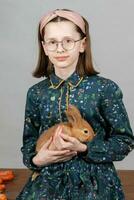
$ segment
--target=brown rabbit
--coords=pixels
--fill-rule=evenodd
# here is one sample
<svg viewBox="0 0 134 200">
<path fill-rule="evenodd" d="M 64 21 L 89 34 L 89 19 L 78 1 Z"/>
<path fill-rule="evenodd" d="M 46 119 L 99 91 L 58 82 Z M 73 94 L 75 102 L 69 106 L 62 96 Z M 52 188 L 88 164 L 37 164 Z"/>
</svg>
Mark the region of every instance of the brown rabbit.
<svg viewBox="0 0 134 200">
<path fill-rule="evenodd" d="M 69 122 L 62 122 L 53 126 L 46 131 L 43 132 L 37 141 L 36 148 L 37 153 L 41 148 L 51 136 L 53 136 L 58 126 L 62 126 L 63 133 L 64 133 L 72 137 L 78 138 L 77 139 L 81 142 L 86 142 L 92 140 L 95 135 L 95 134 L 92 128 L 88 122 L 83 119 L 78 109 L 73 105 L 69 105 L 68 109 L 66 111 L 65 110 L 68 121 Z M 52 148 L 51 144 L 49 149 L 53 149 L 55 147 L 53 146 Z"/>
<path fill-rule="evenodd" d="M 41 148 L 47 141 L 52 136 L 53 136 L 58 126 L 62 126 L 63 132 L 63 133 L 76 138 L 80 141 L 82 142 L 86 142 L 92 140 L 95 135 L 95 134 L 92 128 L 88 122 L 83 119 L 79 111 L 76 106 L 72 105 L 69 105 L 68 109 L 66 111 L 65 110 L 68 121 L 69 122 L 62 122 L 53 126 L 46 131 L 43 132 L 37 141 L 36 148 L 37 153 Z M 34 172 L 32 176 L 32 181 L 36 179 L 36 178 L 39 174 L 38 172 Z M 50 144 L 49 149 L 55 150 L 56 149 L 55 146 Z"/>
</svg>

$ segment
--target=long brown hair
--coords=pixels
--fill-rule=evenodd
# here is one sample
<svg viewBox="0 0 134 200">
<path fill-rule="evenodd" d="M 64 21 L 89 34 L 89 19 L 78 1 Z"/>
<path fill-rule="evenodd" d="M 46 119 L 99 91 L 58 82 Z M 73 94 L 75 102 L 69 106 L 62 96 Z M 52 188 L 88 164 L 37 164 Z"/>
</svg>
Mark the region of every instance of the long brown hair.
<svg viewBox="0 0 134 200">
<path fill-rule="evenodd" d="M 76 28 L 76 31 L 80 34 L 82 38 L 86 37 L 86 47 L 84 52 L 82 53 L 80 53 L 76 68 L 77 73 L 81 76 L 88 75 L 94 75 L 99 73 L 94 68 L 92 58 L 91 47 L 91 43 L 89 31 L 89 26 L 87 21 L 83 16 L 83 19 L 85 23 L 85 27 L 86 33 L 84 34 L 78 26 L 74 24 Z M 33 72 L 33 76 L 37 78 L 44 77 L 44 76 L 47 77 L 53 72 L 53 65 L 46 54 L 45 53 L 41 43 L 44 39 L 41 35 L 40 32 L 40 25 L 39 23 L 38 30 L 38 43 L 39 49 L 38 60 L 36 68 Z M 57 17 L 51 20 L 50 22 L 69 21 L 69 20 L 62 17 L 57 16 Z M 44 28 L 42 32 L 44 34 L 42 34 L 44 37 L 45 28 Z M 64 10 L 70 11 L 72 10 L 65 9 L 61 9 Z"/>
</svg>

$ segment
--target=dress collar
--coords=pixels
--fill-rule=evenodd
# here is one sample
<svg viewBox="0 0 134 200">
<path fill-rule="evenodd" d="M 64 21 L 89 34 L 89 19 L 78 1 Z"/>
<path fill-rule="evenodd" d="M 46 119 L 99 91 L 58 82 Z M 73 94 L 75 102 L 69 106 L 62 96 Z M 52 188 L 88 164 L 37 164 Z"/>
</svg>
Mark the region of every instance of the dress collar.
<svg viewBox="0 0 134 200">
<path fill-rule="evenodd" d="M 69 87 L 77 87 L 80 83 L 82 81 L 83 77 L 82 77 L 75 71 L 74 73 L 65 80 L 61 79 L 60 77 L 56 76 L 54 72 L 50 74 L 49 78 L 51 83 L 51 87 L 55 89 L 59 88 L 62 84 L 62 83 L 66 83 L 67 84 L 71 86 Z"/>
</svg>

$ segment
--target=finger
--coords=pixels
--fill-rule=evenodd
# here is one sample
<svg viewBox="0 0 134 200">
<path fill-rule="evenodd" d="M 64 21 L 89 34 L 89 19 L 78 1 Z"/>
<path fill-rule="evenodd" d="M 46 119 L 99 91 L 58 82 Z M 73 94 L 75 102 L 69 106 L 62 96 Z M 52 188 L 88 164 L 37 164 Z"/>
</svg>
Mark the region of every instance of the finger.
<svg viewBox="0 0 134 200">
<path fill-rule="evenodd" d="M 52 152 L 53 156 L 60 156 L 65 155 L 65 154 L 70 152 L 70 150 L 60 150 L 56 151 L 57 150 L 53 151 Z"/>
<path fill-rule="evenodd" d="M 65 149 L 63 150 L 68 149 L 72 146 L 72 140 L 71 142 L 67 140 L 64 140 L 60 135 L 54 139 L 53 142 L 57 149 L 60 150 L 62 150 Z"/>
<path fill-rule="evenodd" d="M 73 152 L 75 151 L 72 152 L 69 154 L 68 155 L 66 154 L 58 156 L 52 156 L 52 158 L 53 162 L 57 162 L 63 160 L 68 160 L 69 157 L 69 159 L 77 155 L 77 152 Z"/>
<path fill-rule="evenodd" d="M 57 135 L 60 136 L 62 132 L 63 128 L 61 125 L 59 131 Z"/>
<path fill-rule="evenodd" d="M 56 132 L 57 134 L 62 131 L 62 126 L 59 125 L 56 130 Z"/>
<path fill-rule="evenodd" d="M 70 155 L 72 156 L 63 157 L 59 158 L 54 161 L 55 163 L 60 162 L 64 162 L 72 159 L 75 155 Z"/>
<path fill-rule="evenodd" d="M 58 157 L 54 159 L 54 162 L 58 162 L 61 161 L 72 158 L 74 156 L 72 155 L 70 156 L 63 157 L 62 155 L 62 157 Z"/>
<path fill-rule="evenodd" d="M 56 139 L 59 135 L 59 131 L 60 133 L 62 128 L 60 127 L 62 126 L 58 126 L 55 132 L 54 136 L 54 140 L 56 140 Z"/>
<path fill-rule="evenodd" d="M 58 148 L 56 149 L 62 149 L 63 146 L 64 148 L 64 143 L 65 143 L 63 139 L 61 138 L 60 134 L 62 130 L 60 128 L 59 132 L 57 132 L 53 141 L 54 145 Z"/>
<path fill-rule="evenodd" d="M 41 149 L 47 149 L 51 143 L 52 141 L 52 137 L 50 137 L 50 139 L 43 145 Z"/>
<path fill-rule="evenodd" d="M 65 158 L 65 157 L 77 155 L 77 152 L 75 151 L 72 151 L 68 152 L 64 154 L 56 155 L 52 155 L 52 157 L 56 159 Z"/>
<path fill-rule="evenodd" d="M 71 144 L 72 146 L 72 143 L 66 141 L 60 137 L 58 138 L 57 138 L 55 142 L 55 146 L 56 146 L 58 150 L 63 150 L 68 149 L 69 150 L 68 146 L 69 148 Z"/>
<path fill-rule="evenodd" d="M 75 138 L 62 133 L 60 135 L 63 139 L 68 141 L 73 142 Z"/>
<path fill-rule="evenodd" d="M 77 155 L 77 151 L 71 151 L 67 153 L 66 152 L 65 156 L 70 156 Z"/>
</svg>

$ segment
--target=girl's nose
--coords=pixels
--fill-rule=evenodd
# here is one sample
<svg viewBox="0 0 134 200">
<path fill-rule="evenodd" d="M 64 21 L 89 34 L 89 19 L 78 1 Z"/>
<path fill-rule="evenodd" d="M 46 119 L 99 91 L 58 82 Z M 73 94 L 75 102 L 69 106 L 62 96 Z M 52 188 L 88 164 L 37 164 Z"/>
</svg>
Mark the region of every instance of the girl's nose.
<svg viewBox="0 0 134 200">
<path fill-rule="evenodd" d="M 61 42 L 60 41 L 57 45 L 57 52 L 61 52 L 65 51 L 63 47 Z"/>
</svg>

